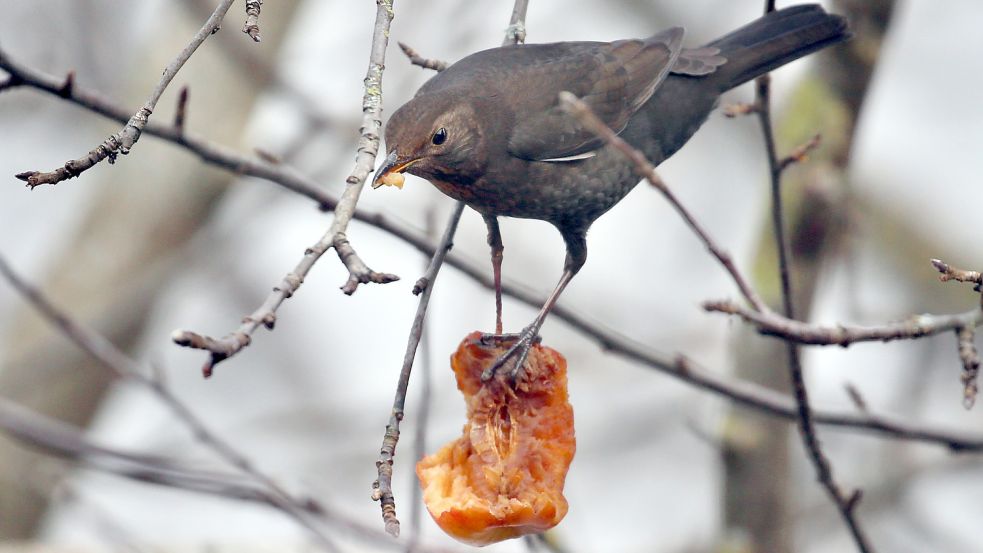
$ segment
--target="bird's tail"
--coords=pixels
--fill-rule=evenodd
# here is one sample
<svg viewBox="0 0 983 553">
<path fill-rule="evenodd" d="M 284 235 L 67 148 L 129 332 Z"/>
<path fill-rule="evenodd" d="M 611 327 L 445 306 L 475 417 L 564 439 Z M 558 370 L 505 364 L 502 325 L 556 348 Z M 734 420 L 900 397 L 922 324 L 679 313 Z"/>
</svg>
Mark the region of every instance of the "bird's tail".
<svg viewBox="0 0 983 553">
<path fill-rule="evenodd" d="M 791 7 L 772 12 L 707 45 L 718 48 L 727 61 L 715 71 L 714 78 L 721 84 L 721 91 L 728 90 L 801 57 L 850 37 L 846 21 L 842 16 L 827 14 L 820 5 L 810 4 Z"/>
</svg>

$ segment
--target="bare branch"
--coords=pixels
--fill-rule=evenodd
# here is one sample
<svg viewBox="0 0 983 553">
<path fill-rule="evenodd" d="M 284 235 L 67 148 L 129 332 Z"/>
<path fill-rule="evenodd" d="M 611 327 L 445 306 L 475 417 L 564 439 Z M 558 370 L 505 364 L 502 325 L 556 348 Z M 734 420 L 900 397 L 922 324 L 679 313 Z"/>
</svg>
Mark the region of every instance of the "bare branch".
<svg viewBox="0 0 983 553">
<path fill-rule="evenodd" d="M 414 49 L 402 42 L 397 43 L 412 64 L 427 69 L 433 70 L 439 72 L 447 68 L 448 64 L 445 62 L 440 60 L 424 58 Z"/>
<path fill-rule="evenodd" d="M 96 164 L 107 158 L 110 163 L 114 163 L 118 154 L 128 154 L 139 139 L 159 99 L 176 74 L 207 37 L 217 31 L 221 22 L 234 0 L 222 0 L 215 10 L 189 43 L 165 69 L 159 82 L 151 92 L 147 101 L 128 121 L 121 131 L 109 137 L 83 157 L 68 161 L 61 167 L 50 172 L 28 171 L 17 174 L 17 178 L 26 182 L 29 187 L 33 188 L 42 184 L 54 184 L 79 175 Z M 71 73 L 59 92 L 61 96 L 71 95 L 73 90 L 73 74 Z"/>
<path fill-rule="evenodd" d="M 397 538 L 400 524 L 396 516 L 395 501 L 392 490 L 392 466 L 399 435 L 399 425 L 403 417 L 408 384 L 418 346 L 421 340 L 426 313 L 437 275 L 443 263 L 446 253 L 450 250 L 456 229 L 465 205 L 463 202 L 458 202 L 449 219 L 439 246 L 421 280 L 425 280 L 427 284 L 422 290 L 408 340 L 392 409 L 377 462 L 378 478 L 373 484 L 373 499 L 380 501 L 386 532 Z"/>
<path fill-rule="evenodd" d="M 385 284 L 399 280 L 396 274 L 377 272 L 369 268 L 357 255 L 343 231 L 335 235 L 333 246 L 340 259 L 349 271 L 349 279 L 341 288 L 346 295 L 351 295 L 356 291 L 358 284 L 373 283 Z"/>
<path fill-rule="evenodd" d="M 979 309 L 960 314 L 948 315 L 915 315 L 903 321 L 867 327 L 839 324 L 831 326 L 815 325 L 788 318 L 769 310 L 762 312 L 752 310 L 727 300 L 703 302 L 704 310 L 739 316 L 746 322 L 755 326 L 760 333 L 781 338 L 788 341 L 808 345 L 836 345 L 846 347 L 854 343 L 876 341 L 886 342 L 905 339 L 915 339 L 960 329 L 966 326 L 973 327 L 983 325 L 983 313 Z"/>
<path fill-rule="evenodd" d="M 585 103 L 568 92 L 560 92 L 561 105 L 592 131 L 618 150 L 635 165 L 637 173 L 644 178 L 665 197 L 712 254 L 728 272 L 742 294 L 755 310 L 762 311 L 767 309 L 764 303 L 737 268 L 730 255 L 719 246 L 702 226 L 681 203 L 656 173 L 654 167 L 642 153 L 633 148 L 618 136 L 597 117 Z"/>
<path fill-rule="evenodd" d="M 976 271 L 971 271 L 955 268 L 938 259 L 932 259 L 931 263 L 941 274 L 939 278 L 943 283 L 952 280 L 960 282 L 971 283 L 975 284 L 974 290 L 980 292 L 983 285 L 983 273 Z"/>
<path fill-rule="evenodd" d="M 351 276 L 342 288 L 347 295 L 353 293 L 359 282 L 388 282 L 396 279 L 393 275 L 386 275 L 372 272 L 350 247 L 345 236 L 346 229 L 355 212 L 356 205 L 366 180 L 374 165 L 380 141 L 382 105 L 382 79 L 390 26 L 394 16 L 392 0 L 378 0 L 368 69 L 364 82 L 364 92 L 362 106 L 363 116 L 355 166 L 346 180 L 346 186 L 334 210 L 334 218 L 328 231 L 312 249 L 315 253 L 333 246 L 342 261 L 350 271 Z M 349 246 L 342 249 L 336 247 L 339 242 Z M 304 277 L 306 272 L 299 275 Z"/>
<path fill-rule="evenodd" d="M 263 0 L 246 0 L 245 8 L 247 17 L 242 32 L 248 35 L 255 42 L 261 42 L 260 30 L 258 22 Z"/>
<path fill-rule="evenodd" d="M 831 465 L 822 448 L 815 430 L 812 409 L 805 383 L 798 344 L 788 341 L 786 345 L 790 378 L 798 412 L 798 426 L 800 437 L 817 474 L 817 478 L 835 504 L 857 547 L 861 553 L 868 553 L 873 551 L 864 531 L 855 515 L 855 508 L 861 496 L 859 490 L 845 495 L 834 478 Z M 756 110 L 762 129 L 770 172 L 773 228 L 778 256 L 778 267 L 784 316 L 789 319 L 795 319 L 790 270 L 790 245 L 785 236 L 783 200 L 781 186 L 782 171 L 791 163 L 778 160 L 772 127 L 770 111 L 770 74 L 764 74 L 756 79 Z M 775 10 L 775 0 L 766 0 L 764 10 L 766 14 Z M 802 149 L 803 157 L 808 149 Z"/>
<path fill-rule="evenodd" d="M 778 162 L 779 171 L 783 171 L 792 165 L 806 161 L 809 153 L 820 145 L 821 139 L 821 135 L 817 134 L 796 148 L 789 154 Z"/>
<path fill-rule="evenodd" d="M 420 368 L 417 372 L 423 371 L 419 378 L 420 382 L 420 391 L 418 401 L 419 409 L 415 421 L 416 430 L 413 442 L 414 459 L 418 461 L 425 457 L 427 450 L 427 435 L 430 419 L 430 413 L 432 406 L 433 370 L 433 358 L 431 344 L 432 340 L 427 340 L 422 337 L 427 331 L 427 322 L 425 319 L 421 334 L 420 352 L 418 356 Z M 416 484 L 416 473 L 410 473 L 412 488 L 410 520 L 411 536 L 405 553 L 413 553 L 416 543 L 419 539 L 421 533 L 423 506 L 422 487 Z M 428 236 L 436 233 L 434 209 L 429 209 L 426 216 Z M 417 293 L 415 286 L 414 293 L 418 295 L 431 286 L 429 281 Z M 456 224 L 455 218 L 449 219 Z"/>
<path fill-rule="evenodd" d="M 159 470 L 180 470 L 180 465 L 176 461 L 164 457 L 126 452 L 103 446 L 93 443 L 76 428 L 21 406 L 6 398 L 0 396 L 0 427 L 11 436 L 37 447 L 43 448 L 50 452 L 73 458 L 103 458 L 126 464 L 145 467 L 154 467 Z"/>
</svg>

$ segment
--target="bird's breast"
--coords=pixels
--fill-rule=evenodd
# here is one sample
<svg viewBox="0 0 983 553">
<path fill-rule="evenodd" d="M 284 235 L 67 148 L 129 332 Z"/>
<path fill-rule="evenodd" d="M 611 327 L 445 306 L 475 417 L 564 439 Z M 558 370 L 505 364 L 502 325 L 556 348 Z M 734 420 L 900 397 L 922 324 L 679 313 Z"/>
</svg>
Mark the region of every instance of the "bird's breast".
<svg viewBox="0 0 983 553">
<path fill-rule="evenodd" d="M 481 213 L 488 215 L 535 219 L 551 222 L 558 226 L 573 224 L 589 226 L 595 219 L 614 205 L 639 181 L 621 156 L 613 156 L 603 148 L 595 158 L 560 162 L 545 162 L 518 160 L 493 166 L 480 177 L 466 184 L 431 178 L 431 182 L 445 195 L 464 202 Z"/>
</svg>

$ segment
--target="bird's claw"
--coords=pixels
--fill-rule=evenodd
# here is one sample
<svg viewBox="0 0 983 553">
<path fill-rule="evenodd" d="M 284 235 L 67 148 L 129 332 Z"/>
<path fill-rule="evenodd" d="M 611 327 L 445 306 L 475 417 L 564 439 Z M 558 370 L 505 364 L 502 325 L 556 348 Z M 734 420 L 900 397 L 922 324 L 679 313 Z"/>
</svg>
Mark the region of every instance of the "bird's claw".
<svg viewBox="0 0 983 553">
<path fill-rule="evenodd" d="M 481 382 L 488 382 L 507 365 L 511 359 L 515 359 L 508 372 L 509 378 L 514 387 L 519 378 L 531 347 L 541 341 L 536 328 L 531 326 L 524 329 L 520 334 L 483 334 L 480 339 L 481 343 L 487 345 L 500 345 L 511 344 L 504 354 L 499 357 L 488 367 L 484 370 L 481 376 Z"/>
</svg>

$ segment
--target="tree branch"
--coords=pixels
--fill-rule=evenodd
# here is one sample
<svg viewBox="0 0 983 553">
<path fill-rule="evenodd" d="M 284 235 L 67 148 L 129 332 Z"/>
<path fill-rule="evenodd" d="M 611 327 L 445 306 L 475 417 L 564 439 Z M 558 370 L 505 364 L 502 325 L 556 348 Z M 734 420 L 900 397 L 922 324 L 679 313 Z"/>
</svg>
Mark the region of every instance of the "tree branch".
<svg viewBox="0 0 983 553">
<path fill-rule="evenodd" d="M 827 491 L 848 528 L 859 551 L 866 553 L 873 551 L 864 531 L 855 515 L 855 508 L 861 496 L 859 489 L 846 496 L 834 478 L 831 465 L 822 448 L 815 430 L 812 410 L 804 377 L 798 343 L 789 340 L 786 344 L 789 374 L 798 411 L 798 428 L 803 444 L 816 471 L 819 482 Z M 770 74 L 764 74 L 756 79 L 756 110 L 762 129 L 770 173 L 772 205 L 772 223 L 778 257 L 778 267 L 784 316 L 788 319 L 795 319 L 790 272 L 790 258 L 789 243 L 785 236 L 783 203 L 781 181 L 783 171 L 790 164 L 779 160 L 773 135 L 770 111 Z M 764 11 L 766 15 L 775 10 L 775 0 L 766 0 Z M 797 157 L 803 157 L 808 147 L 802 149 Z M 791 159 L 797 158 L 794 152 Z"/>
<path fill-rule="evenodd" d="M 61 181 L 75 177 L 107 158 L 112 165 L 118 154 L 127 155 L 139 139 L 162 94 L 177 73 L 206 38 L 217 31 L 221 22 L 234 0 L 222 0 L 191 41 L 164 70 L 163 75 L 145 103 L 128 121 L 121 131 L 112 135 L 82 158 L 67 161 L 62 167 L 49 172 L 28 171 L 17 174 L 17 178 L 26 182 L 28 187 L 33 188 L 42 184 L 55 184 Z M 59 94 L 71 94 L 72 88 L 68 80 Z"/>
<path fill-rule="evenodd" d="M 939 278 L 943 283 L 952 280 L 960 282 L 975 284 L 974 290 L 981 293 L 983 286 L 983 273 L 976 271 L 971 271 L 955 268 L 938 259 L 932 259 L 931 263 L 941 274 Z"/>
<path fill-rule="evenodd" d="M 258 309 L 245 318 L 237 330 L 218 340 L 189 331 L 179 330 L 172 334 L 173 341 L 178 345 L 209 351 L 209 356 L 201 368 L 205 377 L 211 376 L 216 364 L 236 354 L 250 343 L 252 334 L 262 324 L 271 330 L 275 322 L 277 308 L 300 287 L 312 267 L 328 249 L 333 248 L 349 272 L 349 278 L 342 287 L 344 293 L 351 295 L 362 282 L 386 283 L 398 280 L 398 276 L 371 270 L 357 254 L 348 240 L 346 233 L 347 226 L 356 213 L 356 205 L 365 181 L 374 164 L 380 141 L 382 102 L 382 77 L 390 25 L 393 18 L 392 0 L 377 0 L 377 10 L 368 69 L 364 84 L 362 129 L 357 148 L 356 163 L 340 199 L 334 203 L 334 218 L 328 230 L 319 241 L 305 251 L 303 258 L 281 281 Z"/>
<path fill-rule="evenodd" d="M 399 535 L 400 523 L 396 516 L 395 501 L 392 490 L 392 467 L 399 435 L 399 425 L 403 418 L 406 397 L 410 376 L 423 331 L 425 318 L 431 294 L 446 253 L 450 250 L 456 229 L 465 205 L 462 201 L 457 203 L 449 219 L 439 246 L 418 286 L 421 291 L 417 309 L 411 328 L 409 336 L 392 409 L 377 462 L 378 478 L 373 484 L 373 499 L 379 500 L 386 532 L 395 537 Z"/>
<path fill-rule="evenodd" d="M 957 330 L 968 326 L 972 328 L 983 325 L 983 311 L 976 309 L 965 313 L 949 315 L 915 315 L 903 321 L 868 327 L 841 324 L 831 325 L 815 325 L 788 318 L 769 310 L 764 312 L 752 310 L 727 300 L 705 302 L 702 307 L 707 311 L 735 315 L 752 325 L 762 334 L 777 337 L 790 342 L 808 345 L 836 345 L 845 347 L 858 342 L 878 341 L 885 342 L 906 339 L 915 339 Z"/>
<path fill-rule="evenodd" d="M 425 69 L 429 69 L 438 72 L 442 71 L 448 67 L 447 63 L 443 61 L 434 59 L 423 58 L 416 50 L 402 42 L 398 42 L 399 46 L 411 63 Z"/>
</svg>

